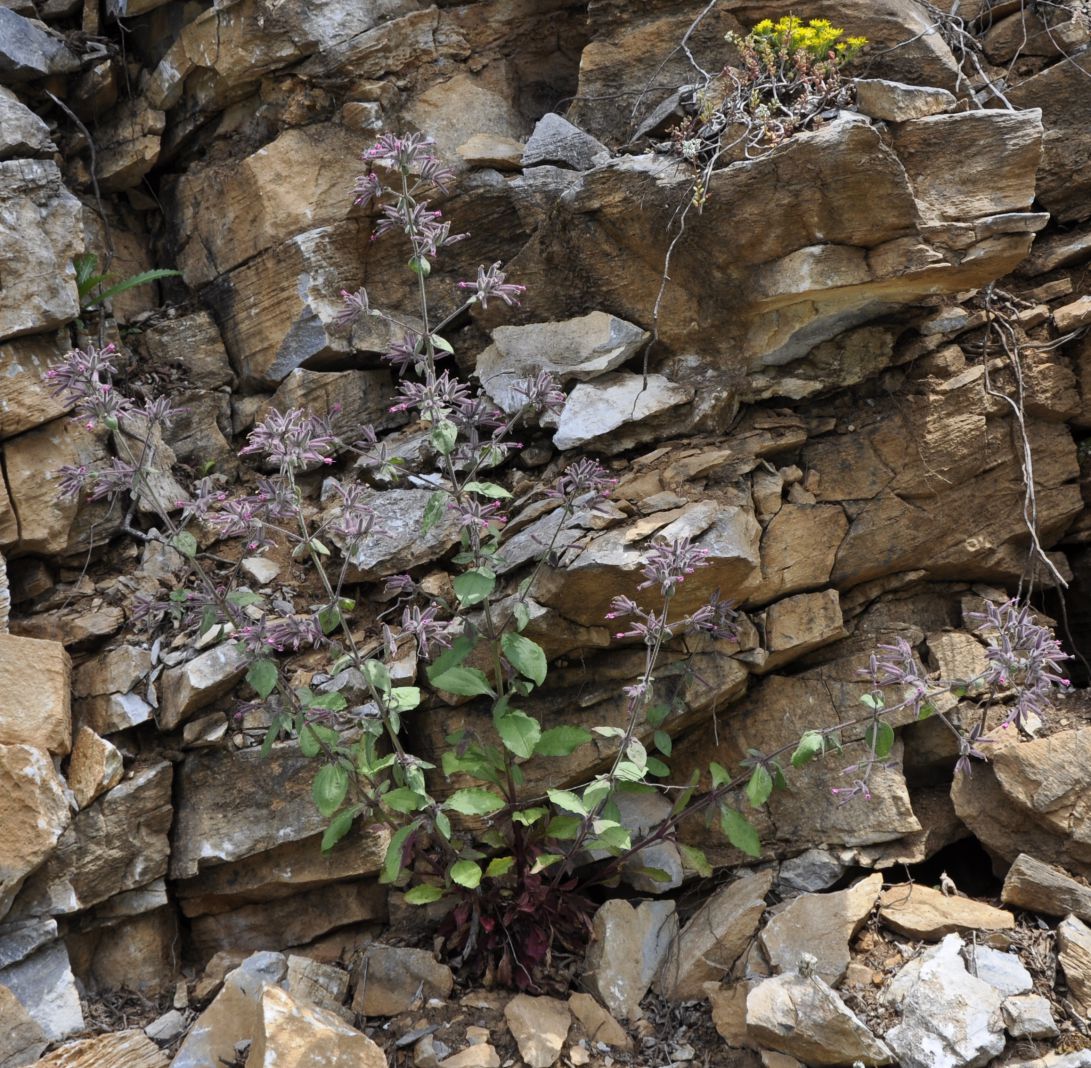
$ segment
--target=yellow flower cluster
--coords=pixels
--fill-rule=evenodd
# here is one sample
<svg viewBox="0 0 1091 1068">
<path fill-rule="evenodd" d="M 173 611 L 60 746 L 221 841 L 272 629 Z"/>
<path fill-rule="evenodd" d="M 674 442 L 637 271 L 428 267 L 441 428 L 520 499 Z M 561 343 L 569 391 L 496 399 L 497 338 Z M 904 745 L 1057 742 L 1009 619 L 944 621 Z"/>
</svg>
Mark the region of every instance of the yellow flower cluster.
<svg viewBox="0 0 1091 1068">
<path fill-rule="evenodd" d="M 813 19 L 806 22 L 795 16 L 783 16 L 775 22 L 768 18 L 761 21 L 752 28 L 749 36 L 756 48 L 763 45 L 786 49 L 791 52 L 805 51 L 817 59 L 826 58 L 832 50 L 841 57 L 849 58 L 859 52 L 867 43 L 866 37 L 850 37 L 841 41 L 844 29 L 833 26 L 827 19 Z"/>
</svg>

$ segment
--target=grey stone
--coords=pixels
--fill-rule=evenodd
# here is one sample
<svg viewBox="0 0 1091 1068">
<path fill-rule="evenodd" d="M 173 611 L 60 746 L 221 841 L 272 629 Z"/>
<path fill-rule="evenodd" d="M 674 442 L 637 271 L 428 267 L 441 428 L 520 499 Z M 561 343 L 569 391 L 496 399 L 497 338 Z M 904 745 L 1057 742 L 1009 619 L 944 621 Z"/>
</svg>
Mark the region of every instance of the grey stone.
<svg viewBox="0 0 1091 1068">
<path fill-rule="evenodd" d="M 857 79 L 855 83 L 857 92 L 857 107 L 860 112 L 874 119 L 896 122 L 900 122 L 950 111 L 955 107 L 957 101 L 953 94 L 944 89 L 913 85 L 881 79 Z"/>
<path fill-rule="evenodd" d="M 160 1043 L 165 1044 L 169 1043 L 181 1033 L 185 1026 L 185 1015 L 177 1009 L 171 1009 L 146 1026 L 143 1031 L 150 1038 Z"/>
<path fill-rule="evenodd" d="M 42 946 L 57 938 L 57 921 L 50 917 L 36 918 L 17 920 L 0 926 L 0 968 L 4 968 L 25 958 Z"/>
<path fill-rule="evenodd" d="M 553 443 L 560 451 L 582 446 L 609 453 L 614 453 L 655 437 L 662 430 L 662 421 L 668 413 L 677 418 L 677 409 L 692 399 L 693 389 L 672 382 L 661 375 L 651 374 L 646 378 L 637 374 L 615 372 L 574 388 L 560 416 Z"/>
<path fill-rule="evenodd" d="M 1053 1015 L 1049 1000 L 1041 995 L 1033 994 L 1006 997 L 1002 1004 L 1002 1010 L 1008 1034 L 1015 1038 L 1045 1039 L 1055 1037 L 1059 1034 Z"/>
<path fill-rule="evenodd" d="M 40 1027 L 49 1041 L 56 1041 L 84 1028 L 84 1018 L 66 947 L 62 941 L 55 941 L 21 961 L 0 970 L 0 986 L 7 987 Z"/>
<path fill-rule="evenodd" d="M 598 140 L 555 113 L 547 113 L 537 123 L 523 151 L 522 164 L 524 168 L 545 164 L 564 166 L 577 170 L 587 170 L 606 162 L 610 157 L 610 150 Z"/>
<path fill-rule="evenodd" d="M 586 955 L 583 984 L 619 1019 L 631 1018 L 660 970 L 678 931 L 674 901 L 645 901 L 636 907 L 622 899 L 611 899 L 600 906 L 593 920 L 593 938 Z"/>
<path fill-rule="evenodd" d="M 235 642 L 227 641 L 198 655 L 184 664 L 167 670 L 158 686 L 162 695 L 159 713 L 160 729 L 170 730 L 178 726 L 187 718 L 225 694 L 240 680 L 246 671 L 249 660 L 248 653 L 239 650 Z"/>
<path fill-rule="evenodd" d="M 835 883 L 845 873 L 846 865 L 826 849 L 812 848 L 781 863 L 778 879 L 780 890 L 792 893 L 812 893 L 824 890 Z"/>
<path fill-rule="evenodd" d="M 5 1068 L 18 1068 L 36 1062 L 47 1044 L 47 1038 L 41 1027 L 6 986 L 0 986 L 0 1064 Z"/>
<path fill-rule="evenodd" d="M 1033 980 L 1029 972 L 1015 954 L 1002 951 L 985 946 L 966 946 L 963 955 L 968 971 L 994 988 L 1005 998 L 1026 993 L 1033 988 Z"/>
<path fill-rule="evenodd" d="M 884 1004 L 901 1012 L 901 1021 L 883 1036 L 904 1068 L 979 1068 L 1003 1051 L 1005 1043 L 1000 994 L 989 984 L 966 971 L 961 955 L 963 943 L 959 934 L 949 934 L 936 946 L 904 965 L 883 995 Z"/>
<path fill-rule="evenodd" d="M 426 1000 L 433 997 L 447 998 L 453 988 L 453 974 L 446 965 L 438 963 L 431 952 L 419 949 L 373 944 L 365 950 L 356 975 L 356 990 L 352 1005 L 354 1010 L 365 1015 L 393 1016 L 412 1009 L 419 995 Z"/>
<path fill-rule="evenodd" d="M 66 46 L 60 36 L 48 30 L 42 23 L 22 17 L 6 7 L 0 5 L 0 79 L 9 82 L 26 81 L 55 74 L 69 73 L 79 68 L 78 59 Z"/>
<path fill-rule="evenodd" d="M 56 150 L 51 139 L 48 125 L 25 105 L 8 89 L 0 87 L 0 159 L 40 156 Z"/>
<path fill-rule="evenodd" d="M 586 315 L 559 322 L 534 323 L 520 326 L 499 326 L 492 333 L 493 342 L 478 358 L 475 373 L 487 393 L 505 412 L 514 413 L 526 402 L 516 388 L 521 381 L 542 371 L 549 372 L 561 383 L 584 382 L 616 369 L 637 353 L 650 337 L 647 331 L 627 321 L 601 311 L 594 311 Z"/>
<path fill-rule="evenodd" d="M 1063 869 L 1047 864 L 1028 854 L 1022 853 L 1016 857 L 1004 880 L 1001 896 L 1004 903 L 1049 916 L 1062 917 L 1071 914 L 1086 922 L 1091 920 L 1091 888 L 1068 875 Z"/>
</svg>

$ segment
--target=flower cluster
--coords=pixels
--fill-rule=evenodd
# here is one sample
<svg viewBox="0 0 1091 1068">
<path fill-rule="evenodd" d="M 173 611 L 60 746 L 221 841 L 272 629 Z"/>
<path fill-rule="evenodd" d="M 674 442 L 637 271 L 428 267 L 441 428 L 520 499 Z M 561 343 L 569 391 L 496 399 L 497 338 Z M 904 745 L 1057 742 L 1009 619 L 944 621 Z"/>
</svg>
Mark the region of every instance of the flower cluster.
<svg viewBox="0 0 1091 1068">
<path fill-rule="evenodd" d="M 240 450 L 240 455 L 259 455 L 276 464 L 282 472 L 301 469 L 317 464 L 330 464 L 334 462 L 331 455 L 339 441 L 332 428 L 329 414 L 321 416 L 298 409 L 291 409 L 282 413 L 272 409 L 248 434 L 248 445 Z"/>
<path fill-rule="evenodd" d="M 750 45 L 771 59 L 783 53 L 795 54 L 801 51 L 818 60 L 829 59 L 847 60 L 856 56 L 868 42 L 866 37 L 854 36 L 843 39 L 844 30 L 833 26 L 827 19 L 812 19 L 805 23 L 798 17 L 791 15 L 782 17 L 776 21 L 766 18 L 755 25 L 748 36 Z"/>
</svg>

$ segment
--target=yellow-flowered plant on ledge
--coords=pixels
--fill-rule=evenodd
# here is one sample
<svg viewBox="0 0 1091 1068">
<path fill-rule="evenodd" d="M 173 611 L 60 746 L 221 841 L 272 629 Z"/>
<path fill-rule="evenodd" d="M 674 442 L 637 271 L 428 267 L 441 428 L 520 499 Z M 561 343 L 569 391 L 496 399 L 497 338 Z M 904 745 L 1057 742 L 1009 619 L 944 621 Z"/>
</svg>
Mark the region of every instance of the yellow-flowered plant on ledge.
<svg viewBox="0 0 1091 1068">
<path fill-rule="evenodd" d="M 759 156 L 800 131 L 815 128 L 853 102 L 853 84 L 842 76 L 842 69 L 859 56 L 868 43 L 866 37 L 851 35 L 828 20 L 787 15 L 777 19 L 762 19 L 745 34 L 728 33 L 725 40 L 737 50 L 738 59 L 693 92 L 691 115 L 672 131 L 672 150 L 699 169 L 693 198 L 695 207 L 703 206 L 710 171 L 740 159 Z"/>
</svg>

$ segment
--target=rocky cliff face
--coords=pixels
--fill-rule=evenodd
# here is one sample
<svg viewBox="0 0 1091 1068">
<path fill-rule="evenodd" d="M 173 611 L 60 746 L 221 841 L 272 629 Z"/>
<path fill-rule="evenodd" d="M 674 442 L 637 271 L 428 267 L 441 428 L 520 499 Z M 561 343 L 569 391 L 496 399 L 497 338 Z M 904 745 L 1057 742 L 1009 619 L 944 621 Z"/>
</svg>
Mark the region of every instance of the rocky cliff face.
<svg viewBox="0 0 1091 1068">
<path fill-rule="evenodd" d="M 690 537 L 711 556 L 684 592 L 687 605 L 719 590 L 744 611 L 739 641 L 675 649 L 658 675 L 679 776 L 745 757 L 851 715 L 866 687 L 857 674 L 876 644 L 905 637 L 928 666 L 954 678 L 984 655 L 970 614 L 1032 579 L 1053 612 L 1064 580 L 1076 648 L 1087 648 L 1087 432 L 1091 425 L 1091 305 L 1084 270 L 1091 257 L 1091 28 L 1081 6 L 962 0 L 950 16 L 922 0 L 818 0 L 806 10 L 868 37 L 856 103 L 762 153 L 712 170 L 703 209 L 679 222 L 694 172 L 662 147 L 697 77 L 730 59 L 723 36 L 799 5 L 728 0 L 509 0 L 429 4 L 422 0 L 5 1 L 0 8 L 0 520 L 0 924 L 0 975 L 49 1041 L 83 1027 L 72 973 L 87 991 L 172 991 L 181 963 L 202 966 L 217 954 L 304 947 L 328 959 L 363 942 L 401 906 L 375 879 L 387 840 L 371 829 L 323 856 L 305 761 L 288 745 L 261 759 L 262 713 L 236 714 L 246 664 L 232 646 L 137 630 L 132 597 L 174 589 L 177 553 L 120 534 L 130 518 L 106 504 L 59 499 L 56 470 L 110 456 L 109 436 L 72 422 L 41 376 L 85 337 L 118 342 L 133 389 L 166 392 L 186 411 L 167 439 L 177 497 L 204 472 L 246 477 L 236 446 L 266 406 L 308 406 L 374 425 L 417 473 L 428 465 L 426 435 L 388 407 L 395 379 L 380 358 L 391 338 L 375 321 L 339 331 L 340 293 L 365 284 L 374 303 L 412 316 L 401 247 L 371 240 L 376 215 L 351 201 L 359 154 L 384 129 L 427 132 L 457 175 L 442 211 L 467 233 L 434 277 L 441 315 L 455 308 L 452 283 L 497 260 L 528 290 L 520 308 L 481 311 L 453 325 L 458 362 L 504 408 L 509 375 L 551 368 L 570 394 L 559 424 L 536 428 L 504 477 L 516 498 L 504 550 L 513 590 L 561 520 L 541 491 L 575 457 L 598 456 L 618 479 L 608 516 L 575 517 L 534 588 L 528 632 L 554 661 L 550 687 L 526 706 L 543 723 L 615 724 L 643 655 L 612 640 L 603 618 L 614 595 L 635 593 L 640 555 L 654 537 Z M 1002 873 L 1022 853 L 1091 876 L 1084 729 L 1063 714 L 1037 742 L 998 742 L 995 761 L 951 790 L 952 748 L 936 723 L 906 724 L 865 805 L 837 806 L 824 800 L 848 755 L 810 766 L 761 818 L 766 861 L 784 862 L 819 847 L 839 871 L 923 862 L 953 842 L 977 837 Z M 361 602 L 375 604 L 381 578 L 410 568 L 441 588 L 457 533 L 445 524 L 418 537 L 427 490 L 373 484 L 384 528 L 350 572 Z M 155 267 L 176 267 L 181 276 L 128 290 L 97 311 L 78 289 L 75 262 L 88 254 L 116 280 Z M 457 726 L 490 727 L 488 710 L 436 702 L 416 719 L 414 751 L 434 757 Z M 525 768 L 530 782 L 578 783 L 611 749 Z M 297 562 L 274 556 L 247 569 L 253 589 L 302 583 Z M 684 833 L 727 867 L 745 859 L 696 825 Z"/>
</svg>

